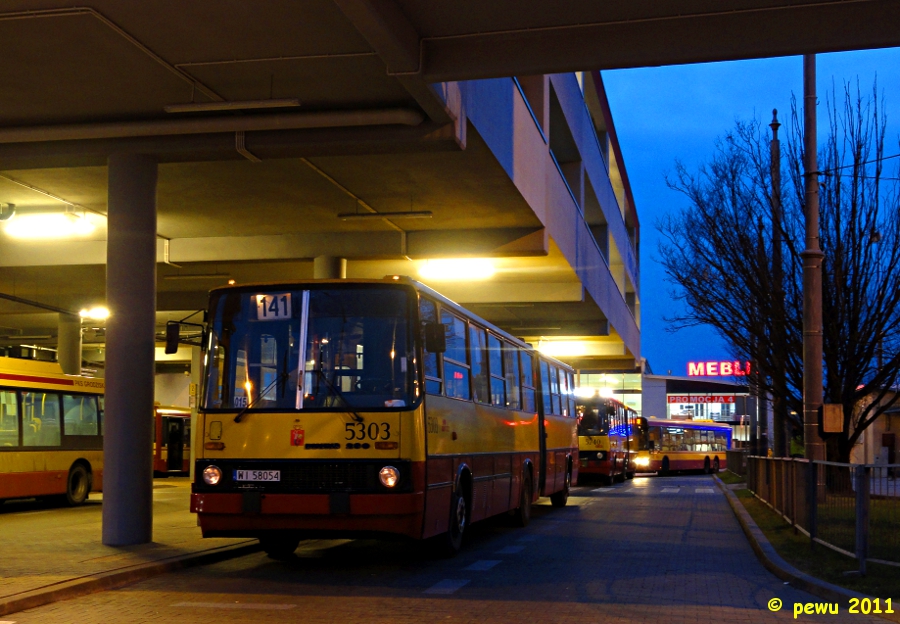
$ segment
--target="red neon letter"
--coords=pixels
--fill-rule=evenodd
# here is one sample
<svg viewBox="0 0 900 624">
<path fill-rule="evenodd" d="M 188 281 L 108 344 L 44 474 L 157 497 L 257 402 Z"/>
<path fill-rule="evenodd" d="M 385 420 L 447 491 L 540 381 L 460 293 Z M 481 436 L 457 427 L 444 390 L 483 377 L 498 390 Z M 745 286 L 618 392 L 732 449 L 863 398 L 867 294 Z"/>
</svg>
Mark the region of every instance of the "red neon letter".
<svg viewBox="0 0 900 624">
<path fill-rule="evenodd" d="M 706 362 L 706 368 L 707 376 L 719 376 L 718 366 L 719 362 Z"/>
<path fill-rule="evenodd" d="M 705 364 L 702 362 L 694 363 L 696 362 L 688 362 L 688 376 L 705 376 Z"/>
</svg>

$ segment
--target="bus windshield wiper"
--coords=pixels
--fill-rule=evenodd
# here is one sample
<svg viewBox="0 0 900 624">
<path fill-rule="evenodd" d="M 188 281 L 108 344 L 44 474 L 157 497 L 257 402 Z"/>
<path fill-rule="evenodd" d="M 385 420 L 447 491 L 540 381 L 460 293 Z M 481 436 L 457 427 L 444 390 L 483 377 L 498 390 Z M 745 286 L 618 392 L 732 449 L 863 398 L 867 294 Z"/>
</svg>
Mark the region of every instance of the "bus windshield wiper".
<svg viewBox="0 0 900 624">
<path fill-rule="evenodd" d="M 315 371 L 332 394 L 341 400 L 341 401 L 351 414 L 353 416 L 353 420 L 358 423 L 364 422 L 364 418 L 356 411 L 354 407 L 346 398 L 343 394 L 332 382 L 328 380 L 326 375 L 320 367 L 315 369 Z"/>
<path fill-rule="evenodd" d="M 272 382 L 265 387 L 257 396 L 256 398 L 248 402 L 248 404 L 238 412 L 234 419 L 234 422 L 239 423 L 248 410 L 252 408 L 260 399 L 266 395 L 268 391 L 276 385 L 279 381 L 286 382 L 289 376 L 289 372 L 285 370 L 285 371 L 275 377 Z"/>
</svg>

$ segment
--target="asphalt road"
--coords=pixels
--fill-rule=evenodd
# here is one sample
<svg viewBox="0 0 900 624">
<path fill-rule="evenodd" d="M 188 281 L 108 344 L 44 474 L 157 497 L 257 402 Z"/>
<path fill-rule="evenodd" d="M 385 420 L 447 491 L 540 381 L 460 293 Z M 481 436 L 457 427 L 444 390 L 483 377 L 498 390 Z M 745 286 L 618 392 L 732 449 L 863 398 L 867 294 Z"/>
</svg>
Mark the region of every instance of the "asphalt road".
<svg viewBox="0 0 900 624">
<path fill-rule="evenodd" d="M 575 488 L 566 508 L 554 510 L 544 498 L 534 509 L 531 525 L 523 529 L 510 528 L 501 518 L 473 526 L 463 552 L 451 559 L 435 559 L 421 543 L 360 540 L 318 540 L 301 543 L 294 559 L 283 563 L 258 554 L 154 578 L 131 586 L 16 613 L 0 620 L 18 624 L 152 622 L 172 624 L 259 622 L 373 622 L 572 623 L 605 622 L 639 623 L 776 622 L 780 621 L 885 622 L 877 618 L 848 614 L 848 604 L 838 604 L 839 615 L 793 616 L 793 603 L 825 602 L 787 585 L 766 571 L 756 559 L 725 499 L 710 476 L 642 477 L 615 487 L 583 486 Z M 775 598 L 782 600 L 782 609 L 773 613 L 767 605 Z"/>
</svg>

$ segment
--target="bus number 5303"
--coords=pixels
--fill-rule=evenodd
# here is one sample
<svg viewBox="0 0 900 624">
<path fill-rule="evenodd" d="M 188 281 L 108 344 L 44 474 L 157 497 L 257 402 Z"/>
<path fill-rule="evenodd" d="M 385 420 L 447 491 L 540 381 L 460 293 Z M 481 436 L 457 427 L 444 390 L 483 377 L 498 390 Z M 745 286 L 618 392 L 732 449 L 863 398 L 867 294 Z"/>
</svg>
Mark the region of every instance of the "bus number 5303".
<svg viewBox="0 0 900 624">
<path fill-rule="evenodd" d="M 390 423 L 383 422 L 381 423 L 369 423 L 367 426 L 366 423 L 355 422 L 345 424 L 345 439 L 349 441 L 356 440 L 388 440 L 391 436 Z"/>
</svg>

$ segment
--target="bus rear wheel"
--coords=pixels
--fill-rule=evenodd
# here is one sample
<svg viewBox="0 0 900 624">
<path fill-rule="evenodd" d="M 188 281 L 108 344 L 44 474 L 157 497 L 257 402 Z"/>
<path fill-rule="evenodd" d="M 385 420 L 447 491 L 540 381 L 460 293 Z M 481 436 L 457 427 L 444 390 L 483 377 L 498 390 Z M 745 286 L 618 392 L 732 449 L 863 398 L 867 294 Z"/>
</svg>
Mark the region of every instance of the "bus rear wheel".
<svg viewBox="0 0 900 624">
<path fill-rule="evenodd" d="M 705 474 L 711 474 L 712 470 L 711 469 L 711 465 L 710 460 L 707 456 L 704 460 L 704 467 L 703 469 Z"/>
<path fill-rule="evenodd" d="M 259 537 L 259 541 L 262 548 L 270 558 L 283 561 L 289 559 L 299 545 L 300 540 L 299 537 L 288 535 L 271 535 Z"/>
<path fill-rule="evenodd" d="M 658 473 L 661 476 L 667 476 L 670 472 L 670 465 L 668 457 L 663 457 L 661 467 Z"/>
<path fill-rule="evenodd" d="M 557 507 L 564 507 L 567 503 L 570 491 L 571 483 L 571 471 L 567 471 L 565 479 L 564 489 L 553 494 L 550 497 L 552 506 Z"/>
<path fill-rule="evenodd" d="M 719 459 L 720 458 L 716 457 L 713 462 L 713 472 L 717 474 L 720 470 L 720 466 Z"/>
<path fill-rule="evenodd" d="M 67 487 L 65 496 L 67 505 L 74 506 L 83 504 L 88 497 L 91 487 L 91 479 L 88 471 L 83 464 L 78 463 L 72 466 L 69 472 L 67 482 Z"/>
</svg>

